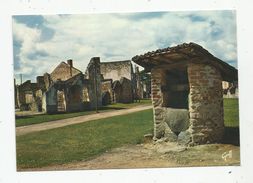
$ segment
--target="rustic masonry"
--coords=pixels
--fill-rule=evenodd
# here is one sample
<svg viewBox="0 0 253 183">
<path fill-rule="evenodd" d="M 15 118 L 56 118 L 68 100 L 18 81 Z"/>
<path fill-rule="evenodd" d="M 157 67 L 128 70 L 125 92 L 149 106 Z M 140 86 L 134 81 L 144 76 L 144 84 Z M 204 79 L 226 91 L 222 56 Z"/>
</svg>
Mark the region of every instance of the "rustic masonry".
<svg viewBox="0 0 253 183">
<path fill-rule="evenodd" d="M 88 65 L 85 73 L 85 77 L 88 82 L 89 80 L 89 85 L 87 85 L 88 96 L 89 96 L 90 107 L 94 109 L 97 105 L 97 107 L 101 107 L 102 105 L 102 100 L 101 83 L 102 81 L 101 77 L 100 62 L 100 58 L 98 57 L 93 57 Z"/>
<path fill-rule="evenodd" d="M 216 142 L 220 141 L 223 136 L 224 127 L 223 104 L 223 98 L 222 81 L 234 82 L 237 81 L 237 70 L 209 53 L 209 52 L 200 46 L 194 43 L 184 44 L 150 52 L 132 58 L 133 61 L 145 68 L 146 72 L 151 72 L 151 91 L 154 115 L 154 139 L 162 139 L 172 141 L 177 141 L 182 144 L 192 145 Z"/>
<path fill-rule="evenodd" d="M 238 98 L 239 95 L 238 90 L 238 83 L 237 81 L 233 82 L 222 81 L 224 82 L 222 82 L 223 94 L 223 98 Z"/>
<path fill-rule="evenodd" d="M 78 111 L 83 108 L 82 100 L 82 96 L 83 82 L 84 84 L 83 77 L 84 77 L 81 71 L 73 67 L 73 61 L 68 59 L 67 63 L 62 62 L 55 68 L 51 74 L 45 73 L 44 76 L 44 81 L 46 86 L 46 90 L 42 96 L 42 110 L 48 113 L 65 112 Z"/>
<path fill-rule="evenodd" d="M 37 82 L 33 83 L 29 80 L 16 87 L 17 93 L 17 104 L 21 111 L 22 110 L 43 111 L 47 113 L 69 112 L 76 111 L 81 111 L 87 109 L 93 109 L 96 105 L 100 108 L 102 104 L 101 89 L 101 77 L 99 65 L 97 64 L 99 61 L 99 57 L 95 57 L 91 59 L 90 63 L 87 68 L 88 72 L 88 76 L 86 76 L 79 70 L 74 67 L 72 59 L 66 62 L 68 63 L 62 62 L 53 70 L 51 74 L 45 72 L 44 76 L 37 76 Z"/>
<path fill-rule="evenodd" d="M 31 80 L 28 80 L 18 87 L 16 87 L 16 98 L 17 108 L 20 108 L 20 110 L 28 110 L 41 111 L 42 109 L 42 105 L 41 100 L 39 100 L 40 91 L 45 90 L 42 86 L 42 88 L 40 88 L 38 83 L 32 83 Z M 38 78 L 37 76 L 37 80 L 38 82 Z"/>
<path fill-rule="evenodd" d="M 115 103 L 132 103 L 136 97 L 140 98 L 144 98 L 142 97 L 144 96 L 139 93 L 143 93 L 143 88 L 138 76 L 140 72 L 136 69 L 134 70 L 139 72 L 135 72 L 134 73 L 132 64 L 130 60 L 122 60 L 124 61 L 102 62 L 100 64 L 101 74 L 103 79 L 102 80 L 102 94 L 103 102 L 104 104 Z"/>
<path fill-rule="evenodd" d="M 99 57 L 92 57 L 89 63 L 84 74 L 79 70 L 73 66 L 73 62 L 71 59 L 66 62 L 62 62 L 53 70 L 51 74 L 46 73 L 42 76 L 37 76 L 37 82 L 33 83 L 29 80 L 18 86 L 15 85 L 15 98 L 16 108 L 22 110 L 43 111 L 47 113 L 69 112 L 76 111 L 82 111 L 88 109 L 93 109 L 116 102 L 125 103 L 132 103 L 137 90 L 137 82 L 138 84 L 138 91 L 142 91 L 142 87 L 140 81 L 136 81 L 136 73 L 133 73 L 131 60 L 101 63 Z"/>
</svg>

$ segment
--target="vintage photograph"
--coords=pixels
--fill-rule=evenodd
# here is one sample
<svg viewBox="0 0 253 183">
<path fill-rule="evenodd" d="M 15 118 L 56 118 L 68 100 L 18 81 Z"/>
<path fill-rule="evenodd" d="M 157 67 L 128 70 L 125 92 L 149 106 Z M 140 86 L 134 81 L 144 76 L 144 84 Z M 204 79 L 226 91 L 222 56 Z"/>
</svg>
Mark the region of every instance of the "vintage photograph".
<svg viewBox="0 0 253 183">
<path fill-rule="evenodd" d="M 237 59 L 236 10 L 216 10 L 214 11 L 189 11 L 83 14 L 41 15 L 12 15 L 14 73 L 15 103 L 16 147 L 17 171 L 72 170 L 147 168 L 222 166 L 240 166 L 239 111 L 239 97 Z"/>
</svg>

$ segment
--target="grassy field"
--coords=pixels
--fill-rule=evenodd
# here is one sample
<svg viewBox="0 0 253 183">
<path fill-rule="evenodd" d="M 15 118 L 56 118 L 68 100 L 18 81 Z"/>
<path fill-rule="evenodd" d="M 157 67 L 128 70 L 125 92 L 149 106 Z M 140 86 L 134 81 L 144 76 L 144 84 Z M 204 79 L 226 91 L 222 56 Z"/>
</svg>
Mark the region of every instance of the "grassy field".
<svg viewBox="0 0 253 183">
<path fill-rule="evenodd" d="M 84 111 L 82 112 L 67 113 L 55 114 L 45 114 L 29 116 L 16 117 L 16 127 L 29 125 L 41 123 L 51 121 L 69 118 L 85 115 L 97 113 L 94 111 Z M 118 103 L 105 106 L 100 109 L 99 112 L 104 112 L 112 110 L 116 110 L 125 109 L 138 106 L 141 105 L 146 105 L 151 104 L 151 100 L 146 100 L 144 99 L 139 102 L 127 104 Z"/>
<path fill-rule="evenodd" d="M 29 125 L 41 123 L 45 122 L 52 121 L 69 118 L 85 115 L 97 113 L 94 111 L 85 111 L 83 112 L 66 113 L 56 114 L 44 114 L 34 115 L 28 116 L 16 117 L 16 127 Z M 105 110 L 101 111 L 102 112 Z"/>
<path fill-rule="evenodd" d="M 151 104 L 150 105 L 152 104 L 150 99 L 144 99 L 140 100 L 140 102 L 128 103 L 130 104 L 117 103 L 106 106 L 106 107 L 113 108 L 117 108 L 115 109 L 120 108 L 128 108 L 135 107 L 141 105 L 147 105 Z"/>
<path fill-rule="evenodd" d="M 153 120 L 152 109 L 115 117 L 93 121 L 86 123 L 59 128 L 25 135 L 16 137 L 17 151 L 17 165 L 19 169 L 25 168 L 40 167 L 71 162 L 86 160 L 99 155 L 104 152 L 113 148 L 121 146 L 125 144 L 136 144 L 142 142 L 144 134 L 153 132 Z M 224 109 L 225 127 L 238 127 L 239 124 L 238 99 L 224 99 Z M 229 139 L 233 131 L 228 131 L 227 135 Z"/>
<path fill-rule="evenodd" d="M 232 99 L 234 98 L 228 99 L 230 98 L 224 98 L 224 122 L 226 127 L 238 127 L 239 125 L 239 108 L 238 99 Z"/>
<path fill-rule="evenodd" d="M 17 164 L 18 168 L 26 168 L 39 167 L 70 162 L 77 161 L 86 160 L 113 148 L 121 146 L 125 144 L 134 144 L 141 143 L 144 134 L 152 132 L 153 127 L 152 110 L 147 110 L 139 112 L 133 113 L 126 115 L 109 118 L 76 125 L 67 126 L 62 128 L 54 129 L 16 137 L 17 151 Z"/>
</svg>

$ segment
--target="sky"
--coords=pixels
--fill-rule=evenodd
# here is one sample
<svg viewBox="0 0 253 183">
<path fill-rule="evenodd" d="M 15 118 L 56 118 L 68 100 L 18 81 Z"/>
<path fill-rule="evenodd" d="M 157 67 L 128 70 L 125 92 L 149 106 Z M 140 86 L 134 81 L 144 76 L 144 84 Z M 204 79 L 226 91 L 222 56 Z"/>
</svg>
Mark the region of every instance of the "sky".
<svg viewBox="0 0 253 183">
<path fill-rule="evenodd" d="M 31 15 L 13 16 L 13 46 L 14 68 L 14 76 L 18 85 L 20 82 L 20 74 L 22 74 L 23 82 L 28 79 L 35 81 L 37 75 L 42 75 L 46 72 L 51 73 L 56 66 L 62 61 L 73 59 L 73 66 L 84 72 L 89 62 L 92 57 L 100 57 L 101 62 L 124 60 L 129 60 L 134 56 L 158 49 L 173 46 L 184 43 L 194 42 L 207 49 L 210 53 L 231 65 L 237 68 L 237 53 L 236 30 L 236 15 L 235 11 L 226 11 L 161 12 L 127 13 L 121 14 L 117 13 L 105 14 L 60 15 Z"/>
</svg>

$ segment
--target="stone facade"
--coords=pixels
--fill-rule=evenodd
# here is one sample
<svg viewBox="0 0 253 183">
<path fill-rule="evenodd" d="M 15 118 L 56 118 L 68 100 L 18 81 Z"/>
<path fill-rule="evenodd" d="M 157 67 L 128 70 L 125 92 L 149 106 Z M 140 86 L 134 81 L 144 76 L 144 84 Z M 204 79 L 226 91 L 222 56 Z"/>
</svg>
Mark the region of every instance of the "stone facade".
<svg viewBox="0 0 253 183">
<path fill-rule="evenodd" d="M 222 78 L 220 72 L 215 68 L 209 65 L 199 64 L 189 64 L 188 69 L 188 74 L 190 87 L 189 100 L 189 106 L 190 126 L 188 131 L 191 132 L 191 139 L 188 140 L 195 144 L 201 144 L 209 142 L 217 142 L 221 140 L 223 136 L 224 126 L 223 98 L 222 95 Z"/>
<path fill-rule="evenodd" d="M 53 71 L 50 75 L 51 80 L 53 81 L 62 80 L 60 81 L 65 81 L 69 79 L 78 74 L 82 73 L 81 71 L 73 67 L 73 61 L 71 60 L 67 60 L 67 63 L 63 62 L 60 63 Z"/>
<path fill-rule="evenodd" d="M 132 81 L 133 77 L 133 71 L 132 64 L 130 60 L 125 60 L 127 61 L 122 61 L 106 62 L 102 62 L 100 65 L 101 70 L 101 74 L 102 74 L 104 79 L 112 79 L 113 81 L 122 79 L 120 78 L 123 77 L 124 77 Z"/>
<path fill-rule="evenodd" d="M 144 92 L 143 85 L 141 81 L 140 76 L 139 67 L 135 65 L 135 69 L 134 78 L 135 83 L 134 85 L 135 87 L 133 88 L 134 92 L 134 96 L 135 100 L 136 100 L 144 98 Z"/>
<path fill-rule="evenodd" d="M 15 105 L 15 109 L 18 108 L 18 97 L 17 90 L 16 79 L 14 79 L 14 95 Z"/>
<path fill-rule="evenodd" d="M 67 60 L 67 62 L 61 62 L 50 74 L 46 73 L 42 76 L 37 76 L 37 83 L 26 82 L 17 87 L 15 91 L 17 107 L 23 110 L 46 111 L 44 112 L 50 113 L 80 111 L 87 109 L 96 109 L 113 102 L 117 102 L 128 103 L 133 102 L 134 90 L 136 83 L 132 67 L 131 61 L 122 61 L 101 63 L 99 57 L 92 57 L 89 63 L 84 74 L 73 66 L 73 60 Z M 117 81 L 118 85 L 114 87 L 113 82 Z"/>
<path fill-rule="evenodd" d="M 102 84 L 102 79 L 100 67 L 100 58 L 98 57 L 92 57 L 89 64 L 87 67 L 86 74 L 86 79 L 90 80 L 89 81 L 88 90 L 89 99 L 90 103 L 90 108 L 94 109 L 94 108 L 103 106 L 102 105 Z"/>
<path fill-rule="evenodd" d="M 40 90 L 37 83 L 32 83 L 31 80 L 27 80 L 27 81 L 16 87 L 17 97 L 16 96 L 17 102 L 17 107 L 21 110 L 29 110 L 36 111 L 41 109 L 41 105 L 36 103 L 37 99 L 36 92 L 38 90 Z"/>
<path fill-rule="evenodd" d="M 152 91 L 152 100 L 154 108 L 154 137 L 157 139 L 165 137 L 171 141 L 177 141 L 184 144 L 201 144 L 209 142 L 215 142 L 221 140 L 224 128 L 223 111 L 222 84 L 221 83 L 222 79 L 218 70 L 212 66 L 201 64 L 188 64 L 188 72 L 189 86 L 190 88 L 188 100 L 188 107 L 184 110 L 177 108 L 169 107 L 164 107 L 164 105 L 169 99 L 169 94 L 163 91 L 162 88 L 167 85 L 166 78 L 168 74 L 167 70 L 157 69 L 152 69 L 151 73 Z M 177 114 L 177 119 L 171 119 L 177 122 L 177 128 L 181 126 L 187 126 L 187 128 L 182 127 L 180 131 L 175 131 L 170 125 L 170 118 L 174 117 L 172 114 Z M 180 118 L 182 115 L 182 119 L 188 119 L 180 123 Z M 184 116 L 187 111 L 189 119 Z M 168 116 L 168 112 L 172 110 L 174 111 Z"/>
<path fill-rule="evenodd" d="M 154 121 L 154 138 L 157 139 L 158 139 L 164 136 L 165 134 L 165 128 L 164 117 L 162 103 L 163 105 L 163 96 L 162 92 L 161 87 L 164 83 L 165 73 L 166 72 L 160 69 L 152 69 L 151 72 L 151 95 L 153 107 Z M 169 129 L 167 129 L 167 134 L 173 134 L 171 130 Z"/>
<path fill-rule="evenodd" d="M 117 80 L 112 83 L 113 95 L 113 102 L 116 103 L 120 103 L 121 97 L 121 90 L 122 92 L 120 81 Z"/>
<path fill-rule="evenodd" d="M 133 97 L 133 89 L 131 80 L 128 79 L 124 77 L 123 76 L 120 80 L 121 89 L 120 92 L 121 92 L 120 97 L 120 102 L 123 103 L 132 103 L 134 98 Z"/>
<path fill-rule="evenodd" d="M 45 73 L 44 76 L 37 76 L 37 82 L 33 83 L 29 80 L 17 87 L 17 100 L 18 108 L 24 110 L 43 111 L 47 113 L 69 112 L 78 111 L 82 111 L 86 109 L 92 109 L 102 106 L 101 79 L 100 67 L 99 62 L 100 62 L 99 57 L 92 58 L 88 66 L 87 79 L 84 74 L 73 66 L 73 61 L 68 59 L 67 63 L 62 62 L 55 68 L 51 74 Z"/>
<path fill-rule="evenodd" d="M 101 88 L 102 92 L 102 104 L 105 105 L 111 104 L 113 101 L 113 92 L 114 92 L 112 88 L 112 83 L 113 83 L 112 79 L 105 79 L 107 80 L 103 80 L 101 86 L 102 84 Z"/>
<path fill-rule="evenodd" d="M 43 97 L 46 99 L 42 100 L 46 104 L 43 104 L 43 111 L 46 111 L 47 113 L 66 112 L 80 111 L 84 110 L 83 101 L 82 91 L 83 89 L 83 76 L 82 74 L 78 74 L 68 80 L 64 81 L 59 80 L 53 83 L 43 95 Z"/>
<path fill-rule="evenodd" d="M 222 81 L 223 94 L 223 98 L 237 98 L 239 97 L 238 82 L 232 82 Z"/>
<path fill-rule="evenodd" d="M 108 98 L 110 96 L 112 104 L 113 103 L 117 102 L 124 103 L 129 103 L 134 102 L 134 98 L 142 99 L 143 97 L 143 88 L 142 84 L 141 84 L 138 76 L 139 72 L 138 68 L 137 70 L 138 72 L 133 73 L 133 68 L 132 64 L 130 60 L 125 60 L 127 61 L 122 61 L 106 62 L 100 63 L 100 67 L 101 73 L 103 79 L 102 82 L 102 86 L 103 96 Z M 113 81 L 110 83 L 107 81 L 109 80 Z M 105 93 L 107 93 L 108 91 L 109 95 Z"/>
</svg>

